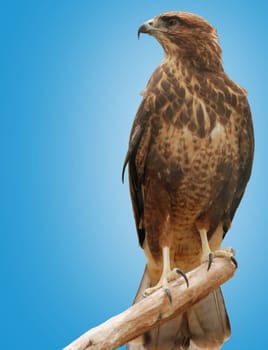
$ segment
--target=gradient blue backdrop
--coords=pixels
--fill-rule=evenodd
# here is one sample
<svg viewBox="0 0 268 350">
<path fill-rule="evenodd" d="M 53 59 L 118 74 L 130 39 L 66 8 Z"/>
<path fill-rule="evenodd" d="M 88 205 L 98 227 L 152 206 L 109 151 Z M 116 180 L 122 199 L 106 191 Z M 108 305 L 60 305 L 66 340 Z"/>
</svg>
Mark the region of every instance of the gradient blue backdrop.
<svg viewBox="0 0 268 350">
<path fill-rule="evenodd" d="M 236 248 L 239 268 L 235 277 L 223 287 L 234 333 L 224 349 L 267 349 L 267 227 L 267 90 L 267 14 L 262 1 L 235 0 L 215 1 L 210 0 L 112 1 L 10 1 L 0 8 L 1 69 L 1 119 L 0 138 L 1 166 L 0 196 L 1 200 L 0 315 L 1 349 L 60 349 L 85 331 L 128 307 L 131 303 L 143 271 L 145 259 L 142 251 L 138 246 L 127 184 L 121 184 L 121 169 L 127 147 L 129 132 L 137 108 L 141 100 L 139 93 L 144 87 L 150 75 L 162 58 L 162 50 L 155 40 L 147 36 L 137 40 L 137 29 L 140 24 L 161 12 L 172 10 L 182 10 L 198 13 L 206 18 L 217 27 L 222 47 L 225 69 L 232 78 L 248 90 L 255 125 L 256 151 L 252 178 L 225 243 Z"/>
</svg>

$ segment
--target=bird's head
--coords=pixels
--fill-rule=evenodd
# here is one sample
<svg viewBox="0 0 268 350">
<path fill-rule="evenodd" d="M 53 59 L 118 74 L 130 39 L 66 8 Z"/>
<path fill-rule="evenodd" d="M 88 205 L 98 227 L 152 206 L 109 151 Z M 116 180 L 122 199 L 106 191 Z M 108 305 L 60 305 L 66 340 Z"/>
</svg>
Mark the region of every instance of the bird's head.
<svg viewBox="0 0 268 350">
<path fill-rule="evenodd" d="M 138 38 L 142 32 L 152 35 L 159 41 L 163 48 L 167 57 L 173 59 L 182 61 L 188 65 L 192 65 L 200 69 L 217 70 L 222 69 L 221 58 L 221 49 L 218 43 L 218 36 L 214 27 L 201 17 L 194 14 L 182 12 L 167 12 L 169 13 L 164 13 L 142 24 L 138 30 Z"/>
</svg>

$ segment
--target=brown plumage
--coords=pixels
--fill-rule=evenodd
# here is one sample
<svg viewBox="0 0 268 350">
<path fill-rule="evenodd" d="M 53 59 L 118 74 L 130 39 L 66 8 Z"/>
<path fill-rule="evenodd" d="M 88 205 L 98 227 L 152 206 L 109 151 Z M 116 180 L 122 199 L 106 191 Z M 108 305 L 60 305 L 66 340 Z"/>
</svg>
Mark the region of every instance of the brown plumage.
<svg viewBox="0 0 268 350">
<path fill-rule="evenodd" d="M 197 266 L 206 259 L 208 253 L 222 254 L 221 243 L 229 228 L 250 176 L 254 150 L 253 130 L 250 111 L 245 90 L 232 81 L 224 72 L 221 60 L 221 52 L 216 31 L 207 21 L 193 14 L 180 12 L 172 12 L 162 14 L 140 26 L 139 33 L 147 33 L 155 37 L 163 47 L 165 54 L 163 62 L 156 69 L 142 94 L 143 100 L 138 110 L 131 132 L 129 146 L 123 170 L 128 163 L 130 189 L 139 242 L 146 254 L 147 263 L 144 277 L 136 301 L 140 298 L 145 288 L 164 285 L 170 279 L 171 269 L 178 267 L 186 272 Z M 219 349 L 224 341 L 230 334 L 230 327 L 221 291 L 217 290 L 178 318 L 147 334 L 128 347 L 132 350 L 151 349 L 157 350 L 178 349 Z"/>
</svg>

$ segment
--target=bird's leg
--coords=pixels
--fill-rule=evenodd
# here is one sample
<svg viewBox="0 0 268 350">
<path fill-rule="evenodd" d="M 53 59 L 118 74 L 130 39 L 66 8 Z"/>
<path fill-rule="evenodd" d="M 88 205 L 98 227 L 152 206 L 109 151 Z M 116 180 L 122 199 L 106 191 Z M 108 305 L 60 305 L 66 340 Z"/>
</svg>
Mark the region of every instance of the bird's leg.
<svg viewBox="0 0 268 350">
<path fill-rule="evenodd" d="M 209 270 L 213 261 L 214 257 L 227 257 L 231 259 L 237 267 L 237 263 L 234 257 L 235 252 L 232 248 L 228 248 L 216 250 L 212 252 L 209 245 L 207 234 L 207 230 L 203 229 L 199 230 L 201 240 L 202 252 L 201 259 L 201 263 L 208 261 L 208 270 Z"/>
<path fill-rule="evenodd" d="M 202 248 L 201 263 L 202 263 L 208 260 L 208 270 L 210 269 L 212 262 L 213 258 L 213 254 L 211 250 L 209 245 L 207 235 L 207 231 L 204 229 L 202 229 L 198 232 L 200 233 L 201 243 Z"/>
<path fill-rule="evenodd" d="M 168 279 L 171 280 L 170 277 L 171 270 L 170 261 L 170 248 L 168 247 L 163 247 L 162 250 L 163 267 L 161 276 L 157 284 L 154 286 L 145 290 L 144 295 L 146 296 L 151 294 L 158 289 L 162 287 L 166 290 L 167 289 Z"/>
<path fill-rule="evenodd" d="M 168 247 L 163 247 L 162 250 L 163 267 L 162 272 L 160 279 L 156 285 L 152 287 L 145 290 L 144 295 L 145 296 L 152 294 L 152 293 L 160 288 L 164 288 L 164 290 L 169 299 L 170 302 L 172 302 L 172 298 L 171 293 L 168 287 L 168 282 L 169 282 L 178 278 L 178 274 L 183 276 L 186 282 L 186 283 L 188 287 L 188 280 L 184 272 L 177 268 L 171 270 L 170 257 L 170 248 Z"/>
</svg>

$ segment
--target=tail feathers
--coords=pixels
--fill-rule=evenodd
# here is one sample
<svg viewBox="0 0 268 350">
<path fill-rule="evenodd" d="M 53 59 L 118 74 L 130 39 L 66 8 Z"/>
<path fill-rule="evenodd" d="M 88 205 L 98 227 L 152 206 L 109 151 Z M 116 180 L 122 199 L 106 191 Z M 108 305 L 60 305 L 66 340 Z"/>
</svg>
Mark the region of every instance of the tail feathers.
<svg viewBox="0 0 268 350">
<path fill-rule="evenodd" d="M 220 348 L 226 339 L 227 340 L 230 336 L 230 325 L 224 302 L 223 296 L 220 288 L 219 288 L 190 308 L 187 312 L 187 316 L 191 341 L 191 342 L 197 346 L 197 349 L 208 350 L 216 350 Z"/>
<path fill-rule="evenodd" d="M 158 328 L 150 331 L 130 342 L 127 346 L 127 350 L 216 350 L 220 349 L 224 341 L 230 337 L 230 325 L 221 290 L 219 289 L 210 294 L 205 298 L 198 302 L 183 314 L 169 321 Z M 134 302 L 135 303 L 142 299 L 142 295 L 145 289 L 150 287 L 150 279 L 146 268 Z"/>
</svg>

